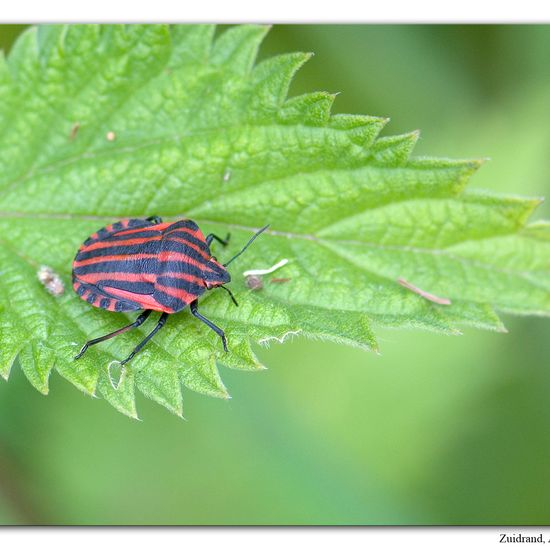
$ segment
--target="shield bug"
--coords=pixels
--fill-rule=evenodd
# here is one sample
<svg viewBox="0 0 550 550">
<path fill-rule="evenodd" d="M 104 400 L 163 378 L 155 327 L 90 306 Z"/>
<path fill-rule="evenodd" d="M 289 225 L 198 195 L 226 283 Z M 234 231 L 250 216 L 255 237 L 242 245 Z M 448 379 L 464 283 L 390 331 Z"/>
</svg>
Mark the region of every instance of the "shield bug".
<svg viewBox="0 0 550 550">
<path fill-rule="evenodd" d="M 162 312 L 156 326 L 121 364 L 127 364 L 164 325 L 169 315 L 181 311 L 188 305 L 192 314 L 220 336 L 225 351 L 227 352 L 227 341 L 223 330 L 198 312 L 198 299 L 205 291 L 220 287 L 225 290 L 237 306 L 233 293 L 223 284 L 231 282 L 231 276 L 225 268 L 246 250 L 250 245 L 268 226 L 264 227 L 254 234 L 245 246 L 225 264 L 220 264 L 209 249 L 214 239 L 225 247 L 228 243 L 229 235 L 223 239 L 214 234 L 204 235 L 195 222 L 189 219 L 165 223 L 158 215 L 145 219 L 125 219 L 101 229 L 89 237 L 81 246 L 73 262 L 72 280 L 75 292 L 84 300 L 96 307 L 117 312 L 144 310 L 134 322 L 113 332 L 86 342 L 74 359 L 80 358 L 89 347 L 138 327 L 143 324 L 153 311 Z"/>
</svg>

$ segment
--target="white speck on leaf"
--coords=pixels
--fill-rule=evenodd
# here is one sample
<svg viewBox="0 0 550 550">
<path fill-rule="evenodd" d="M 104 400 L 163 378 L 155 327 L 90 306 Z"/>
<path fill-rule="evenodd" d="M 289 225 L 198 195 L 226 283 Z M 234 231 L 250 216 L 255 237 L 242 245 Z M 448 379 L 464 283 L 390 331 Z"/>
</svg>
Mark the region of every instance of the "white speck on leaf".
<svg viewBox="0 0 550 550">
<path fill-rule="evenodd" d="M 57 297 L 62 295 L 64 293 L 65 289 L 63 282 L 60 277 L 50 266 L 41 265 L 37 272 L 37 276 L 39 280 L 50 294 Z"/>
<path fill-rule="evenodd" d="M 271 267 L 266 269 L 258 269 L 248 270 L 242 273 L 246 277 L 252 275 L 264 275 L 269 274 L 273 272 L 287 264 L 289 260 L 285 258 L 280 261 Z"/>
</svg>

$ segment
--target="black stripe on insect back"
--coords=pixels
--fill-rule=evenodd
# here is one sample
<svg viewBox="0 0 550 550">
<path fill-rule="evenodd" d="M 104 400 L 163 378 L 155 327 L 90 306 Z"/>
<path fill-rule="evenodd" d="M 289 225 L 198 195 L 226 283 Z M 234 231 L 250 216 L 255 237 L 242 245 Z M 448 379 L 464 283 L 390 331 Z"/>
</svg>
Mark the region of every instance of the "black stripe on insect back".
<svg viewBox="0 0 550 550">
<path fill-rule="evenodd" d="M 139 304 L 125 300 L 121 300 L 115 299 L 115 306 L 114 304 L 115 311 L 119 312 L 124 311 L 133 311 L 138 309 L 142 309 L 142 306 Z"/>
<path fill-rule="evenodd" d="M 150 274 L 157 274 L 160 263 L 157 258 L 132 258 L 130 255 L 127 259 L 121 260 L 113 260 L 99 261 L 86 265 L 74 267 L 73 272 L 76 276 L 98 273 L 128 273 L 135 274 L 139 273 Z"/>
<path fill-rule="evenodd" d="M 162 241 L 161 250 L 175 252 L 182 254 L 184 254 L 201 263 L 206 263 L 207 261 L 206 257 L 210 258 L 210 252 L 206 244 L 188 235 L 187 234 L 184 240 L 182 236 L 178 235 L 177 236 L 179 240 L 167 239 Z M 199 248 L 203 253 L 199 252 L 191 245 Z"/>
<path fill-rule="evenodd" d="M 208 246 L 205 241 L 198 238 L 185 231 L 172 230 L 167 234 L 165 235 L 163 241 L 163 245 L 169 242 L 173 242 L 178 243 L 184 241 L 189 243 L 199 248 L 206 253 L 210 255 L 210 250 Z M 173 236 L 179 240 L 177 241 L 172 241 Z"/>
<path fill-rule="evenodd" d="M 98 240 L 104 239 L 106 237 L 113 234 L 114 232 L 119 231 L 124 228 L 122 224 L 120 222 L 116 222 L 111 226 L 109 230 L 105 227 L 97 231 Z"/>
<path fill-rule="evenodd" d="M 154 258 L 134 258 L 140 254 L 146 254 L 155 256 L 161 252 L 173 252 L 181 255 L 202 266 L 207 270 L 207 260 L 202 254 L 187 244 L 175 241 L 167 241 L 162 243 L 161 249 L 159 242 L 147 242 L 139 245 L 121 246 L 113 246 L 80 252 L 75 259 L 78 262 L 93 259 L 112 256 L 123 256 L 126 258 L 120 259 L 120 258 L 102 261 L 74 268 L 76 273 L 96 272 L 95 266 L 112 264 L 115 265 L 120 264 L 120 270 L 124 271 L 133 270 L 132 266 L 125 266 L 131 262 L 140 262 L 138 266 L 134 266 L 140 270 L 145 269 L 148 271 L 158 266 L 149 267 L 148 264 L 158 260 Z M 171 263 L 185 263 L 184 260 L 177 260 Z M 102 270 L 102 267 L 96 270 Z"/>
<path fill-rule="evenodd" d="M 202 295 L 205 291 L 205 286 L 200 284 L 183 279 L 175 277 L 165 276 L 161 276 L 157 278 L 157 283 L 163 286 L 185 291 L 196 296 Z"/>
<path fill-rule="evenodd" d="M 100 262 L 79 267 L 74 268 L 74 274 L 77 276 L 85 276 L 86 274 L 103 273 L 142 273 L 161 274 L 162 272 L 183 273 L 194 275 L 201 278 L 206 278 L 210 273 L 210 277 L 213 272 L 207 269 L 203 269 L 184 261 L 165 261 L 161 262 L 155 258 L 148 258 L 150 259 Z"/>
<path fill-rule="evenodd" d="M 182 228 L 191 229 L 192 231 L 196 231 L 200 228 L 198 226 L 193 220 L 189 219 L 184 219 L 176 222 L 175 222 L 168 227 L 167 230 L 170 231 Z"/>
<path fill-rule="evenodd" d="M 149 295 L 154 294 L 154 286 L 152 283 L 140 282 L 117 280 L 111 280 L 107 278 L 99 281 L 96 283 L 102 287 L 110 287 L 131 292 L 136 294 Z"/>
<path fill-rule="evenodd" d="M 188 220 L 182 220 L 171 225 L 163 229 L 159 229 L 149 222 L 143 226 L 142 230 L 126 234 L 124 234 L 126 230 L 137 229 L 140 227 L 127 227 L 125 228 L 121 226 L 113 232 L 105 232 L 104 239 L 109 241 L 114 240 L 122 240 L 136 238 L 146 238 L 158 236 L 169 233 L 176 232 L 190 236 L 188 232 L 183 231 L 183 229 L 189 229 L 196 232 L 199 229 L 195 222 Z M 120 231 L 123 235 L 116 234 Z M 99 233 L 98 231 L 98 236 L 103 237 Z"/>
<path fill-rule="evenodd" d="M 118 241 L 123 240 L 148 238 L 161 236 L 163 232 L 153 227 L 149 228 L 146 227 L 141 230 L 126 234 L 114 234 L 107 237 L 104 242 Z"/>
<path fill-rule="evenodd" d="M 154 298 L 159 304 L 177 312 L 185 308 L 188 304 L 184 301 L 180 299 L 170 295 L 158 289 L 154 292 Z"/>
<path fill-rule="evenodd" d="M 99 229 L 95 235 L 90 237 L 84 241 L 84 247 L 89 245 L 105 239 L 122 230 L 135 229 L 142 227 L 147 227 L 161 222 L 154 222 L 148 219 L 128 219 L 125 227 L 122 222 L 117 222 L 110 226 Z"/>
<path fill-rule="evenodd" d="M 76 261 L 81 261 L 101 256 L 122 255 L 127 255 L 130 259 L 132 255 L 141 254 L 158 254 L 161 250 L 175 252 L 186 255 L 201 263 L 206 263 L 205 256 L 187 243 L 195 246 L 202 250 L 205 255 L 210 256 L 210 251 L 205 243 L 187 234 L 183 237 L 184 234 L 176 234 L 178 241 L 169 239 L 163 240 L 153 240 L 135 244 L 119 244 L 115 241 L 103 241 L 111 245 L 88 250 L 84 249 L 77 254 Z"/>
<path fill-rule="evenodd" d="M 147 241 L 143 243 L 131 245 L 120 245 L 114 244 L 111 246 L 82 251 L 77 254 L 76 261 L 81 261 L 101 256 L 122 255 L 127 255 L 130 259 L 132 255 L 141 254 L 158 254 L 161 245 L 160 241 Z"/>
</svg>

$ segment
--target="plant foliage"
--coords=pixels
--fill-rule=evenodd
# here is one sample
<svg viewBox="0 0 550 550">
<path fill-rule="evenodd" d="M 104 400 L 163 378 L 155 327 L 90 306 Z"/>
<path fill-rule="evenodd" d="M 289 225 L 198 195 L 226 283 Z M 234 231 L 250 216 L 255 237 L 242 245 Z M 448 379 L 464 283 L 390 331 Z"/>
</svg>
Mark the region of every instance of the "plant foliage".
<svg viewBox="0 0 550 550">
<path fill-rule="evenodd" d="M 387 120 L 371 116 L 330 115 L 334 96 L 322 91 L 288 99 L 287 94 L 292 77 L 309 56 L 302 53 L 280 55 L 255 64 L 256 53 L 267 28 L 249 25 L 234 27 L 214 37 L 214 26 L 168 26 L 74 25 L 31 28 L 20 37 L 7 59 L 0 59 L 0 373 L 7 378 L 16 359 L 30 382 L 42 393 L 48 393 L 48 379 L 53 369 L 86 393 L 102 396 L 121 412 L 136 418 L 135 389 L 182 416 L 181 385 L 211 396 L 228 397 L 217 366 L 249 370 L 262 369 L 249 342 L 281 341 L 291 333 L 377 350 L 373 327 L 416 327 L 454 334 L 461 325 L 504 331 L 496 311 L 548 316 L 550 307 L 550 223 L 527 223 L 539 200 L 467 191 L 466 184 L 481 162 L 410 157 L 418 134 L 377 137 Z M 95 230 L 122 217 L 146 217 L 154 214 L 169 219 L 192 217 L 206 232 L 232 232 L 231 246 L 214 252 L 222 259 L 235 254 L 257 228 L 269 223 L 271 228 L 232 267 L 232 288 L 241 306 L 236 309 L 223 291 L 211 292 L 202 300 L 201 311 L 226 330 L 230 351 L 224 354 L 217 336 L 185 311 L 170 318 L 165 329 L 123 370 L 118 384 L 112 382 L 112 367 L 152 328 L 149 322 L 139 329 L 91 349 L 78 362 L 72 359 L 84 341 L 127 324 L 126 316 L 92 308 L 71 291 L 71 262 L 80 244 Z M 268 267 L 285 258 L 290 262 L 275 275 L 265 276 L 262 290 L 247 289 L 243 270 Z M 65 294 L 52 296 L 36 276 L 41 265 L 52 267 L 66 285 Z M 445 305 L 426 298 L 424 291 L 444 299 Z"/>
</svg>

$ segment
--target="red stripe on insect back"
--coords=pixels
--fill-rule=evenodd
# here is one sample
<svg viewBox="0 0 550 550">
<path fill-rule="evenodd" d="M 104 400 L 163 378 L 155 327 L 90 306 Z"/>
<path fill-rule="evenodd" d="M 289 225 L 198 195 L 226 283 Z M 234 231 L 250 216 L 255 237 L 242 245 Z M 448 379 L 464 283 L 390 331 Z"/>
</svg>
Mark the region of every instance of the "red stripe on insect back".
<svg viewBox="0 0 550 550">
<path fill-rule="evenodd" d="M 116 232 L 117 237 L 120 236 L 130 235 L 136 233 L 140 233 L 148 231 L 155 232 L 162 231 L 171 225 L 171 223 L 163 223 L 152 226 L 148 226 L 129 229 Z"/>
<path fill-rule="evenodd" d="M 172 238 L 172 233 L 186 233 L 190 235 L 198 240 L 203 241 L 205 240 L 204 236 L 202 232 L 199 228 L 194 229 L 189 227 L 177 227 L 169 231 L 165 234 L 171 238 Z"/>
<path fill-rule="evenodd" d="M 178 299 L 188 304 L 195 300 L 197 296 L 182 289 L 175 288 L 167 286 L 157 283 L 154 288 L 170 296 Z"/>
<path fill-rule="evenodd" d="M 90 284 L 101 283 L 102 280 L 112 280 L 130 282 L 145 282 L 154 284 L 158 274 L 143 272 L 138 273 L 124 272 L 94 272 L 92 273 L 81 274 L 77 276 L 85 282 Z"/>
<path fill-rule="evenodd" d="M 172 312 L 172 310 L 162 305 L 151 295 L 139 295 L 139 305 L 144 307 L 142 309 L 152 309 L 156 311 Z M 117 298 L 135 303 L 136 301 L 136 294 L 131 292 L 112 287 L 104 286 L 104 290 Z"/>
<path fill-rule="evenodd" d="M 96 242 L 81 248 L 81 252 L 105 248 L 142 244 L 146 242 L 157 241 L 161 240 L 162 236 L 152 236 L 150 237 L 138 238 L 134 239 L 120 240 L 121 241 L 105 240 Z"/>
<path fill-rule="evenodd" d="M 79 261 L 75 260 L 73 263 L 73 268 L 81 267 L 93 264 L 105 262 L 120 261 L 129 261 L 127 260 L 137 261 L 145 259 L 150 259 L 157 258 L 157 254 L 135 254 L 130 256 L 127 254 L 123 255 L 98 256 L 91 258 Z"/>
<path fill-rule="evenodd" d="M 182 262 L 187 263 L 202 270 L 205 270 L 211 272 L 215 271 L 205 262 L 201 262 L 185 254 L 165 250 L 160 252 L 157 256 L 160 262 L 178 262 L 178 261 Z"/>
</svg>

